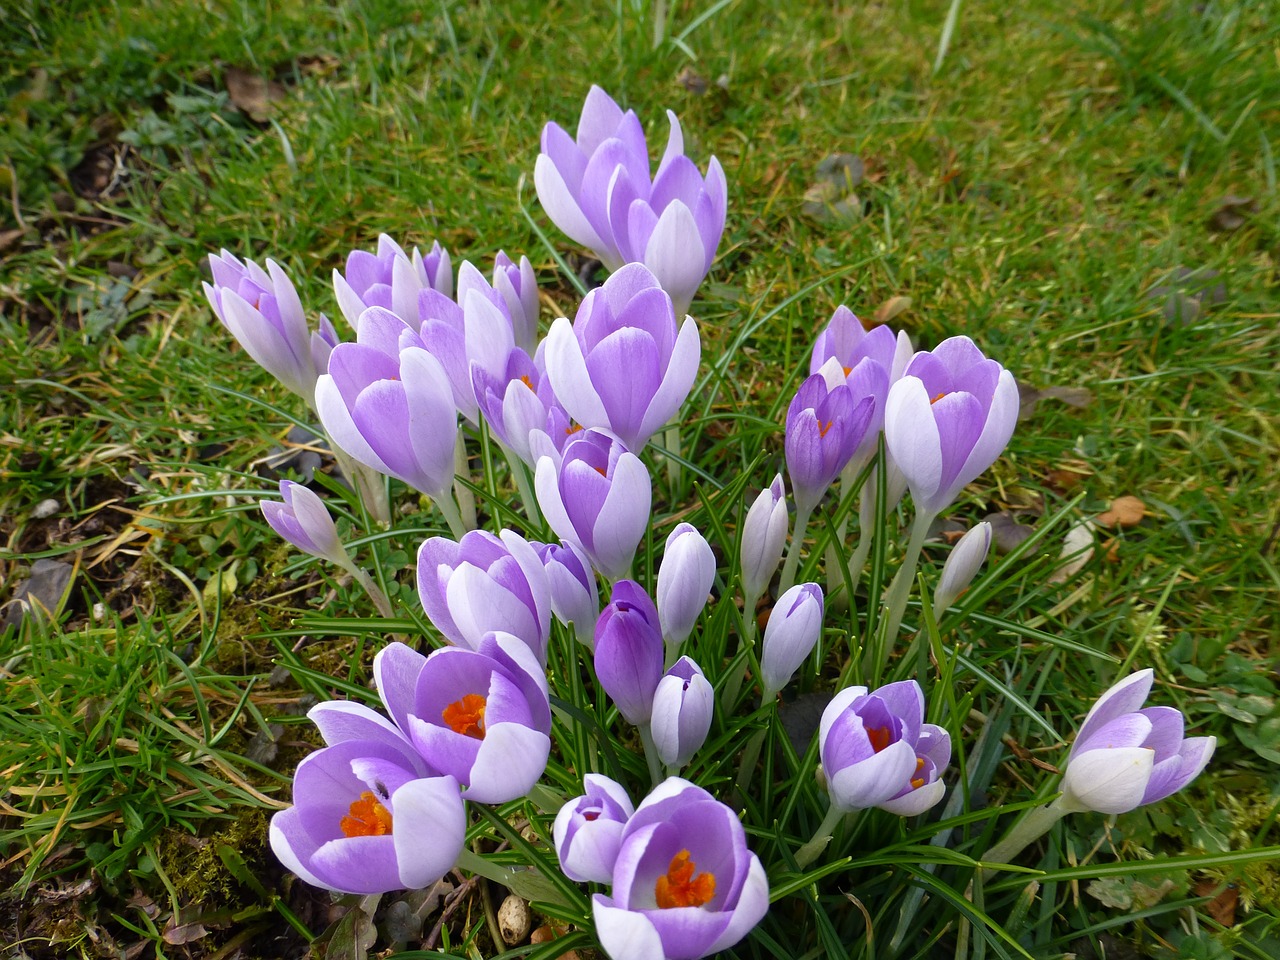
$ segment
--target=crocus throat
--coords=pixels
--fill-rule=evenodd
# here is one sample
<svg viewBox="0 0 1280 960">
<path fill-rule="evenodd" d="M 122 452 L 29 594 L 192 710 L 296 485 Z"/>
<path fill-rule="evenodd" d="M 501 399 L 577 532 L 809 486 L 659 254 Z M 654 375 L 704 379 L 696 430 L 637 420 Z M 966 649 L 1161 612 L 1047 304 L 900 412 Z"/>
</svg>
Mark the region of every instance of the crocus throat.
<svg viewBox="0 0 1280 960">
<path fill-rule="evenodd" d="M 930 406 L 936 403 L 943 398 L 948 395 L 948 391 L 944 391 L 939 393 L 932 397 L 930 401 Z"/>
<path fill-rule="evenodd" d="M 467 694 L 461 700 L 448 704 L 442 712 L 442 718 L 445 724 L 454 731 L 465 736 L 483 740 L 485 735 L 484 726 L 486 703 L 485 697 L 477 694 Z"/>
<path fill-rule="evenodd" d="M 870 728 L 866 730 L 867 735 L 871 745 L 875 753 L 879 753 L 889 746 L 891 738 L 891 733 L 887 727 L 879 727 L 877 728 Z"/>
<path fill-rule="evenodd" d="M 827 433 L 833 425 L 834 420 L 825 422 L 819 421 L 819 425 L 820 437 L 825 437 Z"/>
<path fill-rule="evenodd" d="M 695 877 L 696 864 L 690 861 L 690 850 L 684 849 L 672 858 L 666 874 L 659 876 L 655 884 L 656 905 L 662 909 L 677 907 L 696 907 L 704 905 L 714 897 L 716 883 L 714 873 L 704 872 Z"/>
<path fill-rule="evenodd" d="M 536 389 L 528 376 L 520 376 L 519 379 L 522 382 L 531 390 L 536 390 Z"/>
<path fill-rule="evenodd" d="M 340 827 L 345 837 L 382 836 L 392 832 L 392 814 L 369 790 L 361 793 L 360 798 L 350 804 L 348 815 L 341 818 Z"/>
<path fill-rule="evenodd" d="M 918 789 L 923 786 L 925 782 L 924 778 L 918 777 L 913 777 L 910 781 L 910 786 L 914 789 Z M 917 757 L 915 773 L 919 773 L 923 769 L 925 764 L 923 758 Z"/>
</svg>

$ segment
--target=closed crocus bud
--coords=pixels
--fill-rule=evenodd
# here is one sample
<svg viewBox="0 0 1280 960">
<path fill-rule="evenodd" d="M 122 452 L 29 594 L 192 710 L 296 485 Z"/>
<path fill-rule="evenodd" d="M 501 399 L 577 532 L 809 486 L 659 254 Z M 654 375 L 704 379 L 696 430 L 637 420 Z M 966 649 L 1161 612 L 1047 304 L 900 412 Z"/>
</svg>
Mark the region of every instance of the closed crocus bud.
<svg viewBox="0 0 1280 960">
<path fill-rule="evenodd" d="M 757 857 L 747 847 L 745 831 L 735 811 L 692 783 L 673 776 L 658 786 L 638 807 L 623 830 L 609 895 L 593 895 L 593 918 L 599 942 L 611 960 L 697 960 L 735 945 L 765 916 L 769 902 L 768 878 Z"/>
<path fill-rule="evenodd" d="M 503 803 L 526 795 L 544 772 L 549 753 L 551 718 L 545 672 L 525 643 L 511 634 L 491 633 L 482 640 L 477 650 L 444 647 L 425 658 L 401 643 L 390 644 L 375 657 L 374 672 L 378 690 L 392 718 L 429 766 L 454 778 L 465 787 L 465 798 L 485 803 Z"/>
<path fill-rule="evenodd" d="M 288 389 L 312 403 L 318 371 L 312 348 L 312 338 L 298 294 L 285 272 L 272 260 L 266 260 L 266 272 L 251 260 L 242 261 L 224 249 L 220 255 L 210 255 L 209 261 L 214 283 L 204 283 L 204 292 L 215 314 L 250 356 Z"/>
<path fill-rule="evenodd" d="M 939 614 L 954 603 L 973 581 L 985 560 L 989 550 L 992 534 L 991 523 L 984 521 L 976 525 L 964 535 L 952 550 L 944 566 L 940 580 L 933 599 L 935 614 Z"/>
<path fill-rule="evenodd" d="M 418 317 L 418 297 L 421 290 L 434 289 L 447 298 L 452 295 L 453 282 L 449 256 L 436 242 L 425 259 L 416 247 L 409 255 L 390 236 L 379 235 L 377 252 L 354 251 L 348 255 L 345 274 L 335 270 L 333 276 L 335 292 L 340 308 L 352 326 L 356 326 L 360 315 L 367 307 L 378 306 L 394 312 L 407 322 L 415 323 Z"/>
<path fill-rule="evenodd" d="M 593 628 L 600 614 L 599 595 L 595 574 L 589 560 L 581 550 L 571 542 L 536 546 L 546 572 L 552 610 L 556 618 L 566 626 L 573 624 L 577 638 L 593 649 L 594 643 Z"/>
<path fill-rule="evenodd" d="M 744 595 L 753 608 L 754 601 L 764 594 L 782 558 L 787 538 L 789 519 L 785 490 L 782 474 L 778 474 L 771 485 L 763 490 L 751 506 L 744 521 L 741 550 L 741 576 Z M 749 608 L 747 615 L 753 615 Z"/>
<path fill-rule="evenodd" d="M 651 723 L 651 731 L 659 758 L 669 767 L 683 767 L 704 743 L 710 728 L 714 710 L 714 697 L 713 688 L 698 665 L 688 657 L 681 657 L 666 673 L 659 682 L 654 695 Z"/>
<path fill-rule="evenodd" d="M 792 587 L 782 595 L 774 606 L 765 629 L 760 659 L 764 700 L 769 700 L 788 683 L 793 675 L 813 650 L 821 633 L 824 610 L 823 590 L 815 583 L 802 583 Z"/>
<path fill-rule="evenodd" d="M 886 405 L 885 434 L 887 447 L 906 479 L 918 511 L 926 515 L 936 515 L 952 502 L 964 487 L 990 467 L 1007 445 L 1017 420 L 1020 399 L 1014 377 L 997 362 L 986 358 L 969 337 L 952 337 L 931 351 L 917 353 L 908 364 L 902 378 L 892 385 Z"/>
<path fill-rule="evenodd" d="M 700 342 L 696 322 L 689 316 L 678 326 L 670 298 L 643 264 L 630 264 L 611 276 L 605 283 L 587 294 L 572 324 L 564 317 L 553 322 L 545 347 L 546 364 L 553 391 L 570 416 L 585 427 L 608 430 L 634 452 L 640 452 L 649 439 L 677 414 L 694 383 L 700 358 Z"/>
<path fill-rule="evenodd" d="M 652 714 L 654 695 L 663 673 L 664 646 L 656 607 L 642 587 L 633 581 L 621 580 L 614 587 L 610 603 L 603 610 L 596 624 L 594 663 L 599 682 L 626 720 L 637 727 L 648 724 Z"/>
<path fill-rule="evenodd" d="M 943 728 L 923 722 L 925 705 L 922 691 L 914 679 L 886 685 L 870 693 L 865 687 L 850 687 L 837 693 L 822 715 L 819 732 L 819 752 L 833 808 L 847 812 L 875 806 L 906 817 L 929 809 L 941 799 L 946 789 L 939 777 L 950 760 L 950 736 Z"/>
<path fill-rule="evenodd" d="M 1154 675 L 1149 668 L 1128 676 L 1105 692 L 1086 716 L 1069 755 L 1058 806 L 1066 812 L 1093 811 L 1116 815 L 1165 798 L 1184 787 L 1204 769 L 1216 748 L 1216 737 L 1183 738 L 1184 718 L 1179 710 L 1169 707 L 1142 707 L 1151 689 Z"/>
<path fill-rule="evenodd" d="M 543 563 L 535 547 L 513 531 L 504 529 L 497 535 L 484 531 L 470 531 L 457 542 L 444 537 L 432 537 L 421 545 L 416 563 L 419 598 L 430 621 L 451 643 L 475 650 L 489 632 L 499 631 L 519 637 L 541 662 L 545 661 L 552 609 L 550 591 Z"/>
<path fill-rule="evenodd" d="M 586 774 L 584 778 L 584 795 L 568 802 L 559 810 L 553 825 L 553 841 L 562 872 L 575 882 L 592 882 L 608 884 L 611 880 L 621 842 L 622 829 L 635 810 L 624 788 L 610 778 L 597 774 Z"/>
<path fill-rule="evenodd" d="M 285 502 L 262 500 L 260 506 L 267 521 L 278 534 L 302 551 L 346 568 L 351 565 L 350 557 L 338 536 L 334 522 L 322 499 L 304 486 L 288 480 L 281 480 L 279 490 Z"/>
<path fill-rule="evenodd" d="M 874 410 L 874 401 L 869 396 L 856 400 L 846 383 L 830 387 L 822 374 L 815 374 L 805 380 L 790 404 L 786 420 L 785 450 L 787 467 L 798 514 L 807 518 L 866 436 Z"/>
<path fill-rule="evenodd" d="M 539 459 L 534 482 L 538 504 L 551 529 L 563 540 L 578 544 L 598 571 L 612 580 L 626 575 L 648 523 L 651 500 L 651 485 L 648 472 L 641 461 L 619 442 L 595 430 L 578 431 L 565 446 L 558 466 L 550 455 Z"/>
<path fill-rule="evenodd" d="M 518 266 L 504 252 L 499 251 L 496 258 L 492 287 L 504 298 L 512 321 L 516 345 L 528 353 L 534 353 L 538 341 L 537 328 L 539 313 L 539 302 L 536 275 L 527 257 L 521 256 Z"/>
<path fill-rule="evenodd" d="M 679 523 L 667 538 L 664 555 L 658 573 L 656 589 L 657 607 L 664 637 L 670 650 L 674 650 L 687 639 L 704 607 L 715 576 L 716 562 L 711 547 L 695 527 L 687 523 Z"/>
</svg>

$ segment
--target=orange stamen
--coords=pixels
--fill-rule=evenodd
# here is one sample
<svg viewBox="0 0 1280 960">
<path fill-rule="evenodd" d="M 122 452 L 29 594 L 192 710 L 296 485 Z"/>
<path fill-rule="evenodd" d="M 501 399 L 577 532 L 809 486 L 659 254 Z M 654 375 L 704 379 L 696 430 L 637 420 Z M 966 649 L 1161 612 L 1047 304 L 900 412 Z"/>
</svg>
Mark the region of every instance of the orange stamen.
<svg viewBox="0 0 1280 960">
<path fill-rule="evenodd" d="M 442 718 L 447 726 L 456 732 L 477 739 L 484 740 L 484 721 L 486 705 L 486 698 L 477 694 L 467 694 L 461 700 L 448 704 L 442 712 Z"/>
<path fill-rule="evenodd" d="M 910 780 L 910 784 L 913 789 L 918 789 L 923 786 L 925 782 L 924 778 L 917 777 Z M 918 773 L 922 770 L 925 764 L 923 758 L 917 757 L 915 773 Z"/>
<path fill-rule="evenodd" d="M 385 806 L 369 791 L 361 793 L 360 798 L 350 804 L 349 815 L 341 818 L 340 827 L 345 837 L 382 836 L 392 832 L 392 816 Z"/>
<path fill-rule="evenodd" d="M 871 728 L 866 730 L 868 738 L 873 748 L 874 752 L 878 753 L 887 748 L 890 744 L 891 734 L 888 728 L 881 727 L 879 728 Z"/>
<path fill-rule="evenodd" d="M 528 376 L 521 376 L 519 379 L 531 390 L 535 389 L 533 384 Z"/>
<path fill-rule="evenodd" d="M 852 367 L 842 367 L 844 375 L 848 377 L 852 370 Z"/>
<path fill-rule="evenodd" d="M 825 423 L 819 421 L 820 437 L 825 437 L 834 422 L 835 421 L 829 421 Z"/>
<path fill-rule="evenodd" d="M 667 873 L 657 878 L 655 886 L 656 905 L 662 909 L 677 907 L 696 907 L 704 905 L 714 897 L 716 882 L 714 874 L 706 871 L 694 878 L 696 866 L 690 859 L 690 850 L 684 849 L 671 859 Z"/>
<path fill-rule="evenodd" d="M 934 396 L 930 401 L 930 405 L 934 404 L 946 396 L 948 393 L 947 391 L 943 391 Z"/>
<path fill-rule="evenodd" d="M 583 430 L 583 426 L 579 424 L 568 426 L 565 431 L 566 436 L 571 435 L 582 430 Z"/>
</svg>

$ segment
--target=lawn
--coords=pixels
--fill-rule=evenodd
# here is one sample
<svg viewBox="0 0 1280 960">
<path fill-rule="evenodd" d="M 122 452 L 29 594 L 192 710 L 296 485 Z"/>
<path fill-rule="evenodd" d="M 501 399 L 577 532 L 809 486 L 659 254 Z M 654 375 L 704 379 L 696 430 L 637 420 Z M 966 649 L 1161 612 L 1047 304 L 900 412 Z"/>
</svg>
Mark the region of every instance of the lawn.
<svg viewBox="0 0 1280 960">
<path fill-rule="evenodd" d="M 1276 144 L 1280 139 L 1280 20 L 1267 0 L 992 4 L 683 2 L 551 3 L 181 0 L 19 3 L 0 12 L 0 196 L 0 749 L 0 942 L 16 957 L 230 957 L 499 956 L 501 885 L 457 871 L 426 893 L 335 899 L 289 875 L 267 846 L 269 816 L 290 803 L 292 771 L 321 742 L 305 712 L 334 697 L 372 702 L 371 661 L 393 636 L 438 647 L 411 568 L 421 541 L 449 530 L 423 497 L 392 481 L 393 524 L 370 522 L 305 429 L 313 414 L 252 361 L 213 315 L 201 289 L 210 252 L 278 262 L 294 280 L 310 318 L 323 311 L 352 339 L 329 282 L 353 249 L 374 249 L 380 234 L 489 269 L 497 252 L 530 257 L 539 283 L 542 334 L 605 273 L 549 221 L 533 189 L 540 130 L 551 119 L 571 130 L 592 83 L 641 117 L 656 162 L 674 110 L 700 170 L 714 154 L 728 176 L 728 217 L 717 260 L 690 309 L 702 333 L 702 367 L 683 415 L 683 472 L 658 453 L 652 521 L 636 576 L 651 588 L 665 537 L 683 520 L 707 534 L 721 571 L 699 631 L 708 661 L 728 665 L 751 612 L 738 610 L 735 566 L 745 506 L 783 467 L 783 422 L 816 338 L 838 305 L 908 332 L 919 350 L 965 334 L 1015 375 L 1023 398 L 1019 425 L 1001 459 L 963 492 L 925 548 L 921 568 L 932 581 L 960 532 L 992 516 L 997 550 L 957 614 L 908 609 L 921 632 L 889 668 L 932 688 L 955 741 L 947 804 L 913 821 L 876 811 L 848 823 L 809 872 L 790 857 L 820 822 L 826 799 L 814 780 L 813 697 L 832 688 L 900 560 L 911 509 L 892 510 L 861 581 L 841 582 L 834 532 L 857 511 L 835 495 L 818 508 L 799 577 L 831 585 L 822 651 L 783 694 L 783 713 L 722 706 L 706 749 L 683 774 L 727 799 L 743 752 L 764 748 L 754 788 L 735 794 L 752 845 L 767 865 L 774 904 L 761 927 L 725 955 L 740 957 L 1275 957 L 1280 955 L 1280 700 L 1277 692 L 1280 393 Z M 1032 801 L 1045 801 L 1088 706 L 1121 675 L 1146 667 L 1156 674 L 1151 702 L 1180 708 L 1193 734 L 1219 738 L 1209 769 L 1177 796 L 1118 816 L 1073 814 L 990 881 L 973 865 Z M 268 528 L 256 503 L 318 467 L 315 482 L 395 614 L 380 619 L 353 578 L 292 548 Z M 647 777 L 638 742 L 600 704 L 561 718 L 546 794 L 573 797 L 597 761 L 637 788 Z M 539 795 L 474 813 L 468 841 L 493 864 L 551 862 L 551 810 Z M 539 945 L 517 940 L 510 956 L 592 956 L 594 938 L 581 886 L 533 898 Z M 486 433 L 469 441 L 482 527 L 508 526 L 513 482 Z M 558 627 L 551 657 L 562 691 L 591 679 Z"/>
</svg>

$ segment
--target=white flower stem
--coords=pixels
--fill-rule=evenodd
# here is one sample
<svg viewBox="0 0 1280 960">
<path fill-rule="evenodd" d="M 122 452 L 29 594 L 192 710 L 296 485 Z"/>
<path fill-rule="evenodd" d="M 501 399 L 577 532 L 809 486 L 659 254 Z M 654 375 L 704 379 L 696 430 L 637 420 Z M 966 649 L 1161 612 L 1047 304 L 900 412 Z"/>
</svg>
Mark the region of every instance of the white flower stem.
<svg viewBox="0 0 1280 960">
<path fill-rule="evenodd" d="M 534 527 L 542 526 L 542 518 L 525 463 L 512 451 L 503 447 L 518 494 L 521 499 L 525 516 Z"/>
<path fill-rule="evenodd" d="M 444 517 L 455 540 L 460 540 L 471 529 L 465 523 L 461 514 L 446 490 L 440 496 L 434 497 L 432 501 Z"/>
<path fill-rule="evenodd" d="M 674 423 L 666 427 L 663 436 L 664 447 L 671 455 L 666 457 L 666 467 L 669 484 L 673 501 L 677 498 L 678 488 L 682 478 L 682 466 L 676 458 L 681 455 L 681 436 L 679 423 Z"/>
<path fill-rule="evenodd" d="M 935 514 L 916 513 L 907 547 L 902 563 L 885 595 L 881 610 L 881 620 L 875 640 L 868 652 L 874 651 L 874 660 L 867 665 L 870 669 L 865 671 L 868 682 L 877 681 L 882 673 L 903 618 L 921 551 L 931 523 Z"/>
<path fill-rule="evenodd" d="M 652 734 L 650 725 L 646 723 L 638 727 L 653 786 L 657 786 L 663 779 L 660 760 Z"/>
<path fill-rule="evenodd" d="M 793 585 L 800 559 L 800 550 L 803 543 L 813 508 L 809 507 L 803 510 L 797 506 L 793 538 L 790 544 L 781 576 L 778 592 L 779 597 Z"/>
<path fill-rule="evenodd" d="M 830 842 L 836 828 L 846 812 L 832 804 L 813 837 L 798 850 L 795 857 L 797 864 L 802 870 L 815 860 L 825 849 Z"/>
<path fill-rule="evenodd" d="M 365 465 L 354 460 L 330 440 L 329 446 L 339 467 L 370 516 L 377 522 L 384 525 L 390 523 L 390 508 L 383 475 Z"/>
<path fill-rule="evenodd" d="M 475 498 L 470 489 L 462 482 L 463 478 L 470 480 L 469 460 L 466 450 L 464 432 L 458 430 L 455 451 L 455 476 L 454 489 L 458 504 L 460 517 L 464 523 L 463 532 L 476 529 L 477 523 Z M 461 535 L 455 530 L 455 538 L 460 539 Z"/>
<path fill-rule="evenodd" d="M 1001 841 L 987 851 L 981 859 L 984 864 L 1002 864 L 1009 863 L 1030 844 L 1045 834 L 1064 816 L 1069 812 L 1058 800 L 1046 806 L 1031 809 L 1021 818 Z M 995 871 L 986 869 L 981 873 L 984 880 L 988 880 Z"/>
<path fill-rule="evenodd" d="M 394 617 L 394 612 L 386 595 L 366 571 L 352 563 L 347 569 L 368 595 L 380 615 L 385 618 L 390 619 Z"/>
<path fill-rule="evenodd" d="M 744 797 L 748 794 L 767 732 L 767 729 L 761 729 L 755 733 L 744 748 L 736 786 L 740 797 Z"/>
</svg>

